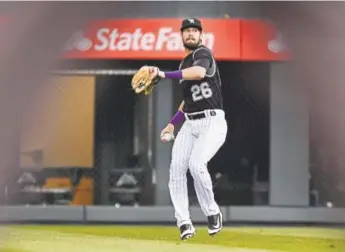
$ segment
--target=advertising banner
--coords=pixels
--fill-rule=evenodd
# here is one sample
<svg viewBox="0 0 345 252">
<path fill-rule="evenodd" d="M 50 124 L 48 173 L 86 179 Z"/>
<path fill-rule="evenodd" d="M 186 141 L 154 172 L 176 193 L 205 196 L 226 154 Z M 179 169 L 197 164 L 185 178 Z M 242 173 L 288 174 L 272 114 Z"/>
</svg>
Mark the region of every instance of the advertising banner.
<svg viewBox="0 0 345 252">
<path fill-rule="evenodd" d="M 136 59 L 141 60 L 145 59 L 170 60 L 181 60 L 184 56 L 184 49 L 180 34 L 181 19 L 120 19 L 118 20 L 108 20 L 94 21 L 88 24 L 85 29 L 76 32 L 66 43 L 62 57 L 66 58 L 81 59 Z M 212 50 L 217 60 L 284 60 L 289 59 L 288 50 L 284 45 L 281 37 L 269 23 L 257 20 L 227 19 L 201 19 L 204 31 L 203 38 L 203 44 Z"/>
</svg>

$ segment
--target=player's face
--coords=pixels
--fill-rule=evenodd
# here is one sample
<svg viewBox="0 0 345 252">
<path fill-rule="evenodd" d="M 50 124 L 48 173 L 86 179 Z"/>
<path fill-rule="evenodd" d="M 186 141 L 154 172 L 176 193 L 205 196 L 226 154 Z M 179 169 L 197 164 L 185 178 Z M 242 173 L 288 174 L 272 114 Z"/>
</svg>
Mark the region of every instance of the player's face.
<svg viewBox="0 0 345 252">
<path fill-rule="evenodd" d="M 182 34 L 182 38 L 185 49 L 186 48 L 190 50 L 194 50 L 201 42 L 201 32 L 196 28 L 187 28 L 183 30 Z"/>
</svg>

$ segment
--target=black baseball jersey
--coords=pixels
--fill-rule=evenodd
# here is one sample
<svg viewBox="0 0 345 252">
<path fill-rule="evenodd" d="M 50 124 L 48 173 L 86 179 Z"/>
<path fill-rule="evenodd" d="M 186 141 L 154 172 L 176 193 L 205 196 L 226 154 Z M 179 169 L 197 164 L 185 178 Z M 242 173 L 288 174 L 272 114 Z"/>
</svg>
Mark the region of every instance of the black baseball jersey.
<svg viewBox="0 0 345 252">
<path fill-rule="evenodd" d="M 221 87 L 221 81 L 217 65 L 211 52 L 207 47 L 201 45 L 191 53 L 184 58 L 180 65 L 180 70 L 194 66 L 198 65 L 206 68 L 206 76 L 201 80 L 183 80 L 179 83 L 183 86 L 184 107 L 183 112 L 190 113 L 197 112 L 209 109 L 223 109 L 223 101 Z"/>
</svg>

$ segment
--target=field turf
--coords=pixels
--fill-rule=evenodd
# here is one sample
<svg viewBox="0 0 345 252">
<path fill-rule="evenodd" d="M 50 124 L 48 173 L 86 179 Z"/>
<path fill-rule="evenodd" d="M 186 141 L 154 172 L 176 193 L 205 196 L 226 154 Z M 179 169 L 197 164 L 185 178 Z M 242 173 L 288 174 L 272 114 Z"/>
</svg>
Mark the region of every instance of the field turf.
<svg viewBox="0 0 345 252">
<path fill-rule="evenodd" d="M 62 250 L 76 252 L 111 252 L 147 252 L 151 251 L 168 252 L 200 252 L 204 251 L 225 252 L 301 252 L 345 252 L 345 230 L 341 229 L 322 228 L 282 227 L 238 227 L 224 228 L 220 234 L 214 237 L 209 237 L 205 227 L 197 227 L 197 236 L 187 241 L 180 241 L 177 227 L 133 226 L 115 226 L 82 225 L 78 226 L 54 225 L 29 225 L 17 226 L 1 226 L 0 231 L 1 245 L 0 252 L 62 252 Z"/>
</svg>

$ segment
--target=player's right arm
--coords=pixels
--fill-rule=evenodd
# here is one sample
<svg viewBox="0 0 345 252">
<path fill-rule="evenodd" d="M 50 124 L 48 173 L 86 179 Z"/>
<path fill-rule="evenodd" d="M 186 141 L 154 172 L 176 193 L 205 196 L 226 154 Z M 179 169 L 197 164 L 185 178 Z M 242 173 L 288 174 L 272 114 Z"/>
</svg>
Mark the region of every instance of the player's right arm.
<svg viewBox="0 0 345 252">
<path fill-rule="evenodd" d="M 183 100 L 180 105 L 176 113 L 171 120 L 168 125 L 168 126 L 171 125 L 173 127 L 177 124 L 181 122 L 182 122 L 185 117 L 184 116 L 183 107 L 184 109 L 184 100 Z"/>
<path fill-rule="evenodd" d="M 212 67 L 213 63 L 211 52 L 208 49 L 202 48 L 196 50 L 193 54 L 193 61 L 194 61 L 192 66 L 184 69 L 175 71 L 167 72 L 160 71 L 157 67 L 155 70 L 156 72 L 155 74 L 159 76 L 161 78 L 176 79 L 183 80 L 201 80 L 205 77 L 208 70 Z"/>
<path fill-rule="evenodd" d="M 184 114 L 183 110 L 184 106 L 184 100 L 183 100 L 180 105 L 176 113 L 168 124 L 161 132 L 161 137 L 166 133 L 174 134 L 174 129 L 175 125 L 183 121 L 184 119 Z"/>
<path fill-rule="evenodd" d="M 182 113 L 183 112 L 184 104 L 184 100 L 183 100 L 180 105 L 178 111 L 179 109 Z"/>
</svg>

